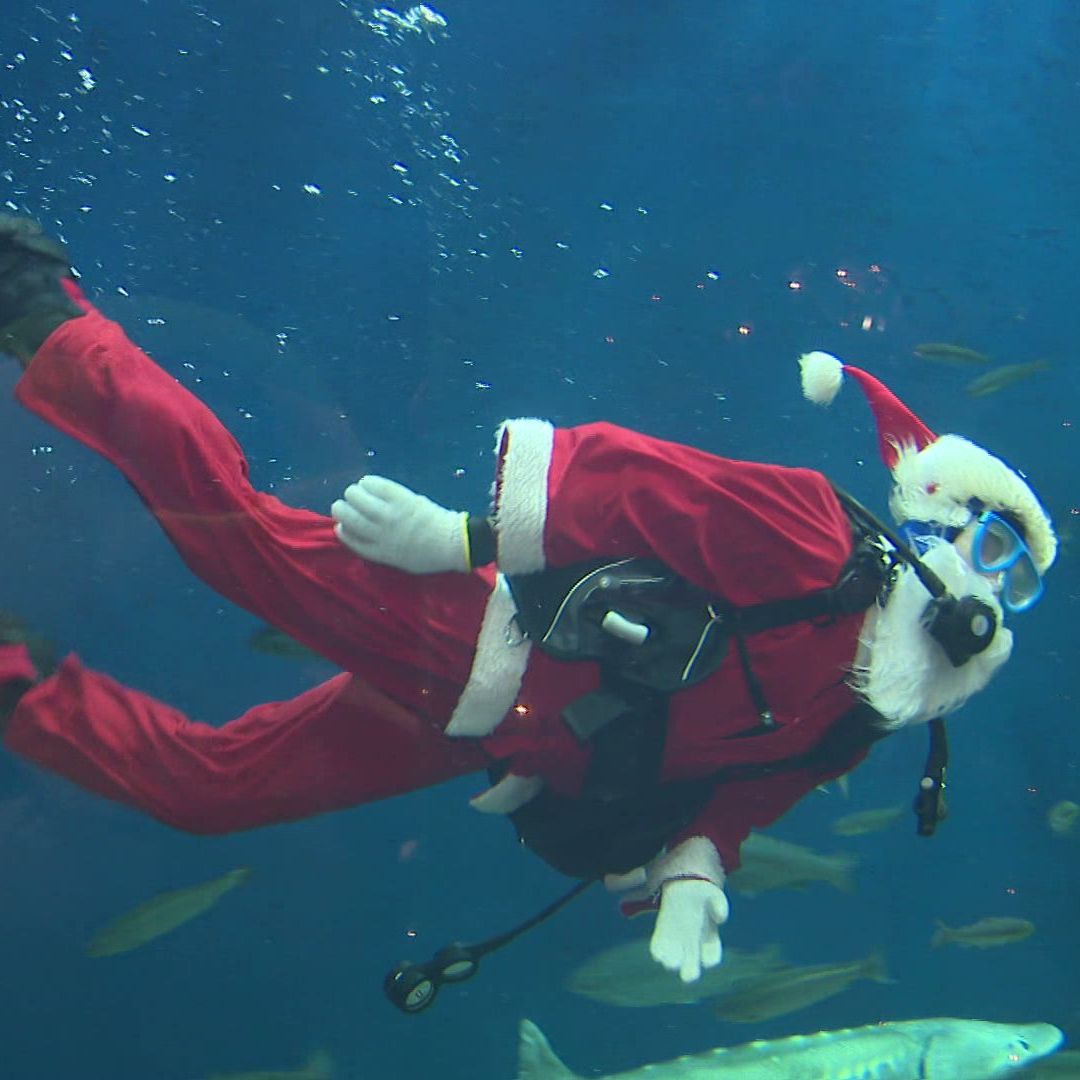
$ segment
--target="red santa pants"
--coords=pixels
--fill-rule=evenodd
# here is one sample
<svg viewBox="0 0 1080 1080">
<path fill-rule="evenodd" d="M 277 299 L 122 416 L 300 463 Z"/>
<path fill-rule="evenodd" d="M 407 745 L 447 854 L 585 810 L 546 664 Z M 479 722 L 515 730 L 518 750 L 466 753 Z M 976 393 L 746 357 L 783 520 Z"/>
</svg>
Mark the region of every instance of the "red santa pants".
<svg viewBox="0 0 1080 1080">
<path fill-rule="evenodd" d="M 251 487 L 246 461 L 237 443 L 207 408 L 128 340 L 121 329 L 87 305 L 87 314 L 63 325 L 48 339 L 17 386 L 16 396 L 27 408 L 104 456 L 124 473 L 193 572 L 223 596 L 282 629 L 353 674 L 341 675 L 290 701 L 260 705 L 220 728 L 190 721 L 176 710 L 84 667 L 74 656 L 21 699 L 4 738 L 9 748 L 95 792 L 131 805 L 177 827 L 203 832 L 223 832 L 298 818 L 403 793 L 482 768 L 490 761 L 476 741 L 448 739 L 442 732 L 469 674 L 477 632 L 492 581 L 486 573 L 413 576 L 362 561 L 337 543 L 329 517 L 291 508 Z"/>
</svg>

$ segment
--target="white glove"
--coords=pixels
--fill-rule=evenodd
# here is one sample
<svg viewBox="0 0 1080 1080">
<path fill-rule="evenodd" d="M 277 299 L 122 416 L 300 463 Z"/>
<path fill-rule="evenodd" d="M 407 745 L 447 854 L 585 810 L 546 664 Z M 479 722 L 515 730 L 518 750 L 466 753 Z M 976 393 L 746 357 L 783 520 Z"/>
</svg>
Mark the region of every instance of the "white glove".
<svg viewBox="0 0 1080 1080">
<path fill-rule="evenodd" d="M 469 570 L 466 528 L 468 514 L 447 509 L 391 480 L 380 476 L 368 475 L 349 486 L 331 508 L 337 538 L 357 555 L 374 562 L 419 574 Z"/>
<path fill-rule="evenodd" d="M 725 872 L 714 844 L 704 836 L 696 835 L 661 853 L 644 866 L 625 874 L 605 876 L 605 885 L 611 891 L 628 890 L 620 903 L 624 914 L 631 916 L 658 909 L 650 950 L 652 957 L 668 971 L 677 971 L 684 982 L 692 982 L 699 978 L 703 968 L 713 967 L 720 963 L 723 953 L 716 926 L 726 922 L 729 912 L 728 903 L 722 887 L 725 881 Z"/>
<path fill-rule="evenodd" d="M 712 882 L 698 879 L 675 879 L 663 884 L 659 909 L 650 943 L 650 952 L 654 960 L 670 971 L 677 971 L 682 982 L 694 982 L 700 977 L 702 970 L 719 965 L 723 948 L 716 928 L 727 920 L 729 912 L 728 902 L 722 888 Z"/>
</svg>

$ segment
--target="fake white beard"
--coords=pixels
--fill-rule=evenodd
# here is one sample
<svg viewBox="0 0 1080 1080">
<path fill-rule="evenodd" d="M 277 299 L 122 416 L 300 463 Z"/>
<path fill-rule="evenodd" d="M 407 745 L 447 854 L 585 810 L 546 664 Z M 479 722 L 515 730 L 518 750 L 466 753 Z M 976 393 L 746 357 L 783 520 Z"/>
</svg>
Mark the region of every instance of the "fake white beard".
<svg viewBox="0 0 1080 1080">
<path fill-rule="evenodd" d="M 982 689 L 1011 654 L 1013 635 L 1002 623 L 1003 612 L 988 579 L 977 573 L 949 543 L 935 538 L 921 561 L 939 576 L 953 596 L 975 595 L 992 607 L 998 618 L 998 628 L 989 646 L 960 667 L 953 667 L 941 647 L 921 625 L 921 616 L 931 597 L 910 566 L 903 565 L 884 608 L 872 610 L 863 624 L 858 657 L 853 668 L 852 686 L 884 719 L 887 730 L 940 717 L 960 707 L 973 694 Z"/>
</svg>

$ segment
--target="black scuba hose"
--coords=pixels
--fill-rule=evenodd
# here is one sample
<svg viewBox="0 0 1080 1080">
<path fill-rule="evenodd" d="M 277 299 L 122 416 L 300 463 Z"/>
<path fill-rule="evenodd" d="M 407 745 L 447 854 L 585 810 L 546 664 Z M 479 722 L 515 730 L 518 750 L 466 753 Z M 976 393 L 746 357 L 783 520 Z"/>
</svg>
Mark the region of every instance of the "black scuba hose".
<svg viewBox="0 0 1080 1080">
<path fill-rule="evenodd" d="M 867 526 L 887 539 L 904 562 L 911 567 L 921 582 L 933 598 L 937 599 L 943 596 L 947 591 L 945 584 L 937 574 L 922 563 L 904 540 L 892 529 L 852 496 L 835 485 L 832 485 L 835 493 L 848 512 L 858 519 L 862 525 Z"/>
</svg>

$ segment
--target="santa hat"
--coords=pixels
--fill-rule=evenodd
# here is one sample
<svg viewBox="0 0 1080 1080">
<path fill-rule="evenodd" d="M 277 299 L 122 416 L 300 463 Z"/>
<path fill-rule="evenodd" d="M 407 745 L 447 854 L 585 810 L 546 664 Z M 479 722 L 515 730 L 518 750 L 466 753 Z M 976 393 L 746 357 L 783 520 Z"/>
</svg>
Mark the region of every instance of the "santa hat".
<svg viewBox="0 0 1080 1080">
<path fill-rule="evenodd" d="M 1023 477 L 997 457 L 959 435 L 936 435 L 882 383 L 866 371 L 844 363 L 825 352 L 811 352 L 800 357 L 803 395 L 816 404 L 829 405 L 839 391 L 846 373 L 857 381 L 867 398 L 877 425 L 881 456 L 893 475 L 890 509 L 896 521 L 931 521 L 946 526 L 964 526 L 970 519 L 969 502 L 977 498 L 987 509 L 1012 513 L 1023 528 L 1025 539 L 1040 572 L 1045 572 L 1054 561 L 1058 542 L 1049 516 Z"/>
</svg>

